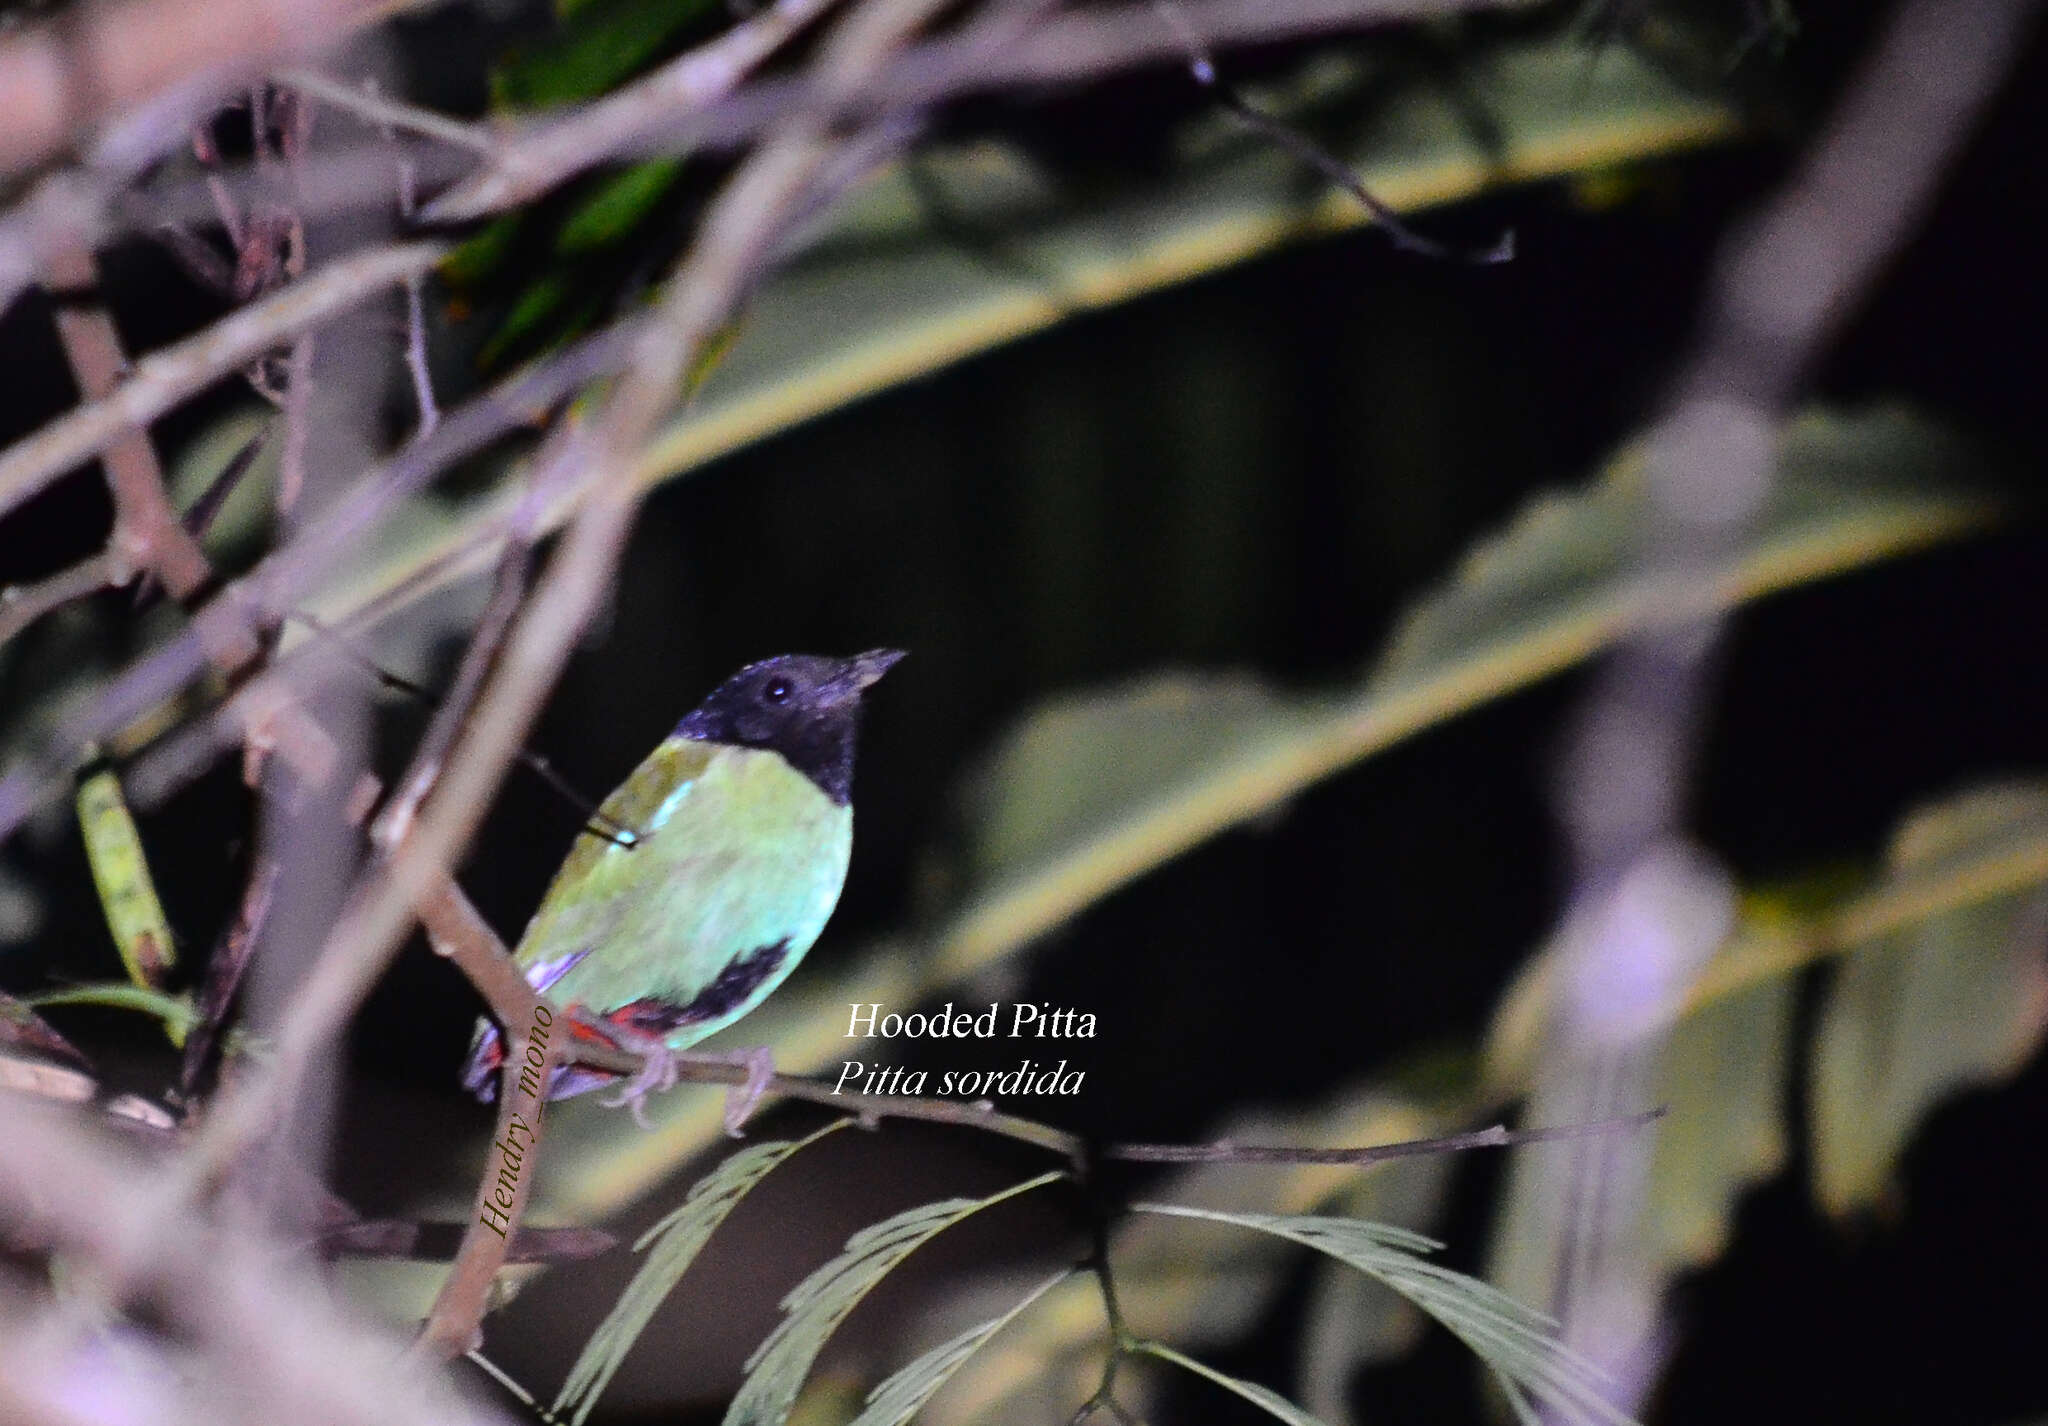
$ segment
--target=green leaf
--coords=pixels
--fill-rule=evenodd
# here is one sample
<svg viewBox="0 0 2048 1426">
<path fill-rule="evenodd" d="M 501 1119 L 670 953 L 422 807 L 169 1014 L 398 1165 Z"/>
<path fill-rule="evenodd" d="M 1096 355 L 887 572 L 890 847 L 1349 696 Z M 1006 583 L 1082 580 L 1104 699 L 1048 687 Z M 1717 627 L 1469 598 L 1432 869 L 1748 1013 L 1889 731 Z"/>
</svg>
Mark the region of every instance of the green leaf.
<svg viewBox="0 0 2048 1426">
<path fill-rule="evenodd" d="M 1238 143 L 1189 155 L 1171 174 L 1104 194 L 1071 195 L 1020 153 L 982 143 L 924 150 L 917 161 L 948 190 L 949 222 L 932 222 L 916 182 L 901 165 L 885 170 L 816 229 L 808 255 L 770 279 L 750 305 L 732 356 L 644 460 L 639 477 L 649 483 L 674 477 L 837 407 L 1066 320 L 1189 280 L 1318 234 L 1360 226 L 1365 220 L 1350 198 L 1305 188 L 1297 161 L 1266 146 Z M 1375 109 L 1370 130 L 1336 145 L 1384 199 L 1403 211 L 1461 200 L 1487 189 L 1694 148 L 1726 139 L 1735 129 L 1730 111 L 1691 94 L 1623 51 L 1590 68 L 1570 40 L 1511 43 L 1485 55 L 1469 92 L 1485 101 L 1503 141 L 1497 150 L 1475 135 L 1456 92 L 1432 79 L 1412 79 Z M 468 571 L 444 561 L 494 495 L 444 521 L 400 520 L 352 572 L 337 579 L 310 607 L 332 621 L 403 586 L 407 603 Z M 993 265 L 958 242 L 958 228 L 992 224 L 1002 236 L 1006 261 Z M 412 582 L 431 567 L 439 577 Z"/>
<path fill-rule="evenodd" d="M 1724 1250 L 1740 1193 L 1780 1171 L 1790 1154 L 1785 1110 L 1791 1070 L 1794 984 L 1788 979 L 1756 986 L 1700 1010 L 1675 1026 L 1667 1040 L 1654 1102 L 1670 1110 L 1655 1127 L 1648 1196 L 1649 1250 L 1661 1276 L 1709 1263 Z"/>
<path fill-rule="evenodd" d="M 22 1003 L 36 1008 L 81 1005 L 137 1011 L 160 1019 L 175 1043 L 180 1043 L 195 1022 L 196 1013 L 188 997 L 171 995 L 159 990 L 122 982 L 108 982 L 40 992 L 24 997 Z"/>
<path fill-rule="evenodd" d="M 887 1378 L 870 1393 L 863 1410 L 849 1426 L 905 1426 L 977 1350 L 1046 1293 L 1073 1275 L 1071 1268 L 1050 1277 L 1003 1314 L 969 1328 L 926 1353 Z"/>
<path fill-rule="evenodd" d="M 1319 1419 L 1265 1387 L 1230 1375 L 1186 1356 L 1161 1343 L 1148 1341 L 1135 1344 L 1133 1350 L 1170 1362 L 1223 1387 L 1259 1407 L 1288 1426 L 1323 1426 Z"/>
<path fill-rule="evenodd" d="M 511 350 L 527 339 L 535 336 L 557 318 L 577 289 L 568 274 L 553 271 L 524 290 L 479 352 L 477 361 L 486 368 L 496 366 Z"/>
<path fill-rule="evenodd" d="M 602 180 L 578 205 L 557 233 L 557 251 L 566 254 L 580 254 L 618 242 L 672 190 L 684 165 L 680 158 L 664 158 L 635 164 Z"/>
<path fill-rule="evenodd" d="M 1652 1300 L 1675 1273 L 1710 1262 L 1724 1249 L 1737 1200 L 1744 1189 L 1778 1171 L 1788 1156 L 1786 1097 L 1792 1059 L 1794 977 L 1825 956 L 1842 962 L 1818 1021 L 1810 1097 L 1815 1196 L 1829 1211 L 1844 1214 L 1876 1199 L 1917 1124 L 1931 1106 L 1956 1088 L 2009 1075 L 2033 1051 L 2048 1024 L 2048 973 L 2039 956 L 2041 888 L 2048 883 L 2048 788 L 2016 783 L 1973 792 L 1916 813 L 1901 826 L 1885 873 L 1877 882 L 1816 909 L 1782 893 L 1751 897 L 1741 925 L 1677 1006 L 1645 1099 L 1669 1106 L 1648 1156 L 1642 1221 L 1624 1225 L 1613 1261 L 1626 1264 L 1634 1286 Z M 1529 1301 L 1551 1300 L 1572 1203 L 1575 1145 L 1525 1148 L 1515 1156 L 1495 1239 L 1492 1275 L 1507 1290 Z M 1553 1122 L 1587 1100 L 1586 1073 L 1563 1056 L 1547 1066 L 1539 1053 L 1557 964 L 1554 947 L 1535 958 L 1497 1012 L 1488 1050 L 1492 1094 L 1534 1093 L 1530 1114 Z"/>
<path fill-rule="evenodd" d="M 118 774 L 108 766 L 81 778 L 76 795 L 76 811 L 88 861 L 107 925 L 126 969 L 135 985 L 151 989 L 161 986 L 176 963 L 175 943 L 157 894 L 139 833 L 127 806 Z M 166 1031 L 174 1047 L 183 1043 L 184 1025 L 166 1020 Z"/>
<path fill-rule="evenodd" d="M 1821 1205 L 1837 1216 L 1870 1207 L 1879 1199 L 1913 1130 L 1930 1109 L 1960 1089 L 2009 1077 L 2030 1057 L 2048 1023 L 2048 968 L 2040 951 L 2045 917 L 2037 890 L 1988 898 L 1876 938 L 1845 960 L 1821 1010 L 1811 1074 L 1814 1186 Z M 1904 822 L 1888 855 L 1889 877 L 1924 877 L 1978 862 L 1985 850 L 2020 836 L 2048 834 L 2048 790 L 2036 783 L 1989 787 L 1924 810 Z"/>
<path fill-rule="evenodd" d="M 1527 1146 L 1511 1155 L 1488 1263 L 1488 1278 L 1522 1302 L 1558 1301 L 1567 1243 L 1584 1240 L 1584 1185 L 1597 1166 L 1624 1184 L 1641 1183 L 1641 1212 L 1627 1221 L 1605 1225 L 1598 1250 L 1586 1249 L 1611 1284 L 1621 1283 L 1651 1307 L 1674 1274 L 1709 1262 L 1724 1249 L 1741 1193 L 1780 1169 L 1787 1156 L 1786 1094 L 1792 1057 L 1793 985 L 1789 978 L 1750 985 L 1674 1024 L 1625 1107 L 1659 1104 L 1668 1110 L 1639 1143 L 1565 1142 Z M 1608 1111 L 1614 1082 L 1637 1084 L 1629 1069 L 1565 1054 L 1535 1075 L 1526 1121 L 1558 1124 Z M 1617 1358 L 1650 1339 L 1657 1325 L 1653 1309 L 1613 1331 L 1639 1333 L 1637 1344 L 1609 1342 Z"/>
<path fill-rule="evenodd" d="M 445 281 L 458 288 L 475 286 L 497 273 L 510 255 L 526 218 L 522 213 L 510 213 L 495 218 L 485 224 L 472 236 L 452 249 L 439 265 L 438 272 Z"/>
<path fill-rule="evenodd" d="M 993 754 L 977 801 L 975 878 L 937 938 L 940 973 L 948 981 L 973 973 L 1145 871 L 1233 825 L 1264 815 L 1306 788 L 1448 717 L 1567 668 L 1641 626 L 1663 606 L 1628 560 L 1643 501 L 1639 451 L 1630 450 L 1589 488 L 1536 500 L 1505 532 L 1476 546 L 1450 581 L 1417 603 L 1362 689 L 1308 696 L 1267 691 L 1248 680 L 1166 675 L 1061 701 L 1020 725 Z M 1995 507 L 1958 485 L 1956 474 L 1974 463 L 1968 447 L 1902 411 L 1882 410 L 1854 417 L 1809 415 L 1784 433 L 1773 498 L 1744 547 L 1698 578 L 1701 605 L 1716 608 L 1978 527 Z"/>
<path fill-rule="evenodd" d="M 654 1314 L 718 1228 L 746 1195 L 789 1157 L 849 1122 L 839 1119 L 801 1140 L 762 1142 L 733 1154 L 691 1188 L 683 1204 L 660 1220 L 636 1241 L 633 1249 L 648 1256 L 579 1355 L 553 1404 L 554 1414 L 570 1413 L 571 1426 L 581 1426 Z"/>
<path fill-rule="evenodd" d="M 979 1211 L 1065 1177 L 1062 1171 L 1052 1171 L 982 1199 L 948 1199 L 914 1208 L 866 1228 L 849 1239 L 845 1252 L 811 1274 L 783 1299 L 784 1319 L 746 1361 L 747 1377 L 724 1418 L 726 1426 L 783 1426 L 811 1368 L 830 1336 L 861 1299 L 909 1255 L 940 1232 Z"/>
<path fill-rule="evenodd" d="M 1611 1405 L 1601 1392 L 1606 1375 L 1550 1336 L 1551 1321 L 1486 1283 L 1427 1261 L 1423 1255 L 1438 1250 L 1442 1244 L 1406 1229 L 1350 1218 L 1234 1213 L 1157 1203 L 1136 1203 L 1135 1211 L 1224 1222 L 1285 1238 L 1343 1261 L 1407 1298 L 1465 1343 L 1491 1369 L 1524 1426 L 1536 1426 L 1535 1402 L 1570 1419 L 1628 1426 L 1631 1418 Z"/>
<path fill-rule="evenodd" d="M 588 0 L 565 15 L 560 31 L 546 41 L 523 49 L 496 68 L 490 77 L 494 109 L 535 109 L 576 103 L 607 92 L 656 61 L 673 38 L 712 9 L 715 0 L 628 0 L 603 6 Z"/>
<path fill-rule="evenodd" d="M 1372 676 L 1352 689 L 1313 695 L 1275 691 L 1246 678 L 1168 674 L 1059 701 L 1003 738 L 975 785 L 967 882 L 919 945 L 891 941 L 835 975 L 819 974 L 777 996 L 748 1022 L 799 1073 L 845 1058 L 845 1004 L 914 1002 L 989 968 L 1104 896 L 1221 831 L 1279 811 L 1289 798 L 1427 728 L 1589 658 L 1654 615 L 1658 600 L 1628 575 L 1623 553 L 1640 499 L 1638 460 L 1626 451 L 1600 479 L 1572 493 L 1541 497 L 1502 533 L 1478 544 L 1452 577 L 1420 599 Z M 1717 609 L 1982 528 L 2000 507 L 1959 478 L 1980 464 L 1969 447 L 1909 414 L 1887 408 L 1858 415 L 1806 414 L 1784 432 L 1777 490 L 1746 546 L 1698 578 L 1703 600 Z M 654 1134 L 594 1125 L 575 1153 L 582 1156 L 560 1210 L 578 1218 L 615 1210 L 717 1134 L 715 1105 L 677 1105 Z M 2048 860 L 2048 848 L 2020 851 L 2020 873 Z"/>
<path fill-rule="evenodd" d="M 1269 1235 L 1246 1234 L 1221 1223 L 1205 1235 L 1197 1222 L 1128 1214 L 1111 1228 L 1110 1250 L 1125 1318 L 1190 1349 L 1243 1340 L 1298 1276 L 1291 1244 Z M 1330 1211 L 1399 1221 L 1432 1213 L 1450 1162 L 1441 1156 L 1422 1156 L 1391 1161 L 1364 1175 L 1351 1165 L 1274 1164 L 1250 1174 L 1236 1164 L 1204 1164 L 1176 1170 L 1153 1188 L 1159 1200 L 1229 1211 Z M 1045 1394 L 1069 1366 L 1091 1377 L 1099 1371 L 1103 1328 L 1099 1288 L 1085 1274 L 1050 1292 L 1037 1310 L 984 1351 L 978 1372 L 938 1408 L 944 1421 L 962 1423 L 1024 1419 Z M 1465 1116 L 1465 1107 L 1429 1108 L 1369 1086 L 1282 1113 L 1247 1111 L 1213 1127 L 1203 1137 L 1242 1143 L 1286 1143 L 1325 1148 L 1408 1140 L 1448 1131 L 1445 1112 Z M 1309 1409 L 1333 1422 L 1343 1414 L 1316 1407 L 1314 1393 L 1342 1392 L 1351 1363 L 1394 1347 L 1415 1311 L 1338 1262 L 1327 1267 L 1374 1296 L 1370 1311 L 1349 1316 L 1342 1357 L 1325 1378 L 1305 1368 L 1298 1374 Z M 1396 1325 L 1381 1308 L 1389 1306 L 1404 1320 Z M 1334 1361 L 1339 1348 L 1333 1343 L 1323 1361 Z"/>
</svg>

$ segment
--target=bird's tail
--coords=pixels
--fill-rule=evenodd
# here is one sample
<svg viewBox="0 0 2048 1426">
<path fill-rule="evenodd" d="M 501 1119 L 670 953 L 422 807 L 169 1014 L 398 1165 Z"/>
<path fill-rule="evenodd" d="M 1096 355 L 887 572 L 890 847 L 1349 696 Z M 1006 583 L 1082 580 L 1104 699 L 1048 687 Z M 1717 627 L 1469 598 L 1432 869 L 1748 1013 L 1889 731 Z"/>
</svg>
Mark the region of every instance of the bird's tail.
<svg viewBox="0 0 2048 1426">
<path fill-rule="evenodd" d="M 462 1073 L 462 1086 L 485 1103 L 494 1102 L 504 1063 L 504 1039 L 498 1028 L 487 1019 L 479 1019 Z M 546 1097 L 550 1100 L 563 1099 L 616 1083 L 623 1076 L 600 1069 L 576 1065 L 557 1065 L 551 1073 Z M 572 1036 L 616 1048 L 614 1042 L 572 1020 L 570 1024 Z"/>
<path fill-rule="evenodd" d="M 489 1019 L 479 1018 L 461 1076 L 463 1087 L 485 1103 L 494 1101 L 505 1055 L 503 1034 Z M 622 1076 L 596 1069 L 579 1066 L 557 1065 L 550 1077 L 547 1096 L 550 1100 L 570 1097 L 614 1082 Z M 552 961 L 539 962 L 525 969 L 526 980 L 537 991 L 546 992 L 590 952 L 583 950 Z M 568 1016 L 572 1038 L 587 1038 L 608 1044 L 612 1042 Z"/>
</svg>

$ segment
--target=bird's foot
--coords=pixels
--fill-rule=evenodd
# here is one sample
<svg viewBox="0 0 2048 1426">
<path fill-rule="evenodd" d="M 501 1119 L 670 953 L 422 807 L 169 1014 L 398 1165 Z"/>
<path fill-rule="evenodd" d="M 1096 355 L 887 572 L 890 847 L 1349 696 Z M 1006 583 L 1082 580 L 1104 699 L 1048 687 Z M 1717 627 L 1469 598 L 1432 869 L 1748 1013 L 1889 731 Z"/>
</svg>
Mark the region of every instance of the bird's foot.
<svg viewBox="0 0 2048 1426">
<path fill-rule="evenodd" d="M 728 1087 L 723 1118 L 726 1135 L 735 1138 L 743 1138 L 742 1128 L 757 1108 L 775 1074 L 772 1052 L 764 1046 L 749 1049 L 705 1054 L 700 1057 L 713 1062 L 738 1065 L 746 1069 L 746 1079 Z"/>
<path fill-rule="evenodd" d="M 653 1126 L 645 1113 L 648 1096 L 667 1091 L 679 1082 L 678 1054 L 656 1037 L 620 1037 L 614 1034 L 621 1047 L 639 1053 L 643 1059 L 642 1068 L 627 1081 L 614 1096 L 601 1101 L 606 1107 L 629 1107 L 636 1124 L 644 1130 Z"/>
</svg>

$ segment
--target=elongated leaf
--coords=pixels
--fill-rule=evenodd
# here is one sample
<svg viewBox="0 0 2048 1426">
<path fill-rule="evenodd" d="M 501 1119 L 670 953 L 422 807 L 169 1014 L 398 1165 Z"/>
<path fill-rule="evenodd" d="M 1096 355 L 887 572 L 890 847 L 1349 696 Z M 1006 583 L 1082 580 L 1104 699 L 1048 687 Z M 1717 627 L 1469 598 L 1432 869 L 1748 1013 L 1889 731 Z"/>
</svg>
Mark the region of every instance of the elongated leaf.
<svg viewBox="0 0 2048 1426">
<path fill-rule="evenodd" d="M 1600 1300 L 1626 1301 L 1639 1310 L 1603 1314 L 1597 1336 L 1606 1361 L 1652 1361 L 1658 1328 L 1657 1302 L 1673 1274 L 1708 1262 L 1724 1249 L 1740 1194 L 1782 1166 L 1787 1149 L 1786 1096 L 1792 1053 L 1792 983 L 1782 979 L 1753 985 L 1677 1022 L 1661 1044 L 1620 1062 L 1561 1053 L 1535 1075 L 1527 1113 L 1545 1123 L 1617 1108 L 1657 1104 L 1668 1110 L 1639 1143 L 1568 1142 L 1531 1146 L 1513 1154 L 1489 1256 L 1488 1278 L 1522 1302 L 1584 1304 L 1575 1269 L 1598 1276 Z M 1616 1185 L 1603 1203 L 1637 1202 L 1641 1212 L 1616 1212 L 1589 1226 L 1586 1205 L 1598 1192 L 1591 1184 Z"/>
<path fill-rule="evenodd" d="M 1785 1114 L 1792 1059 L 1793 987 L 1790 979 L 1756 986 L 1692 1014 L 1674 1028 L 1666 1044 L 1655 1102 L 1670 1110 L 1656 1128 L 1647 1199 L 1650 1252 L 1660 1275 L 1703 1265 L 1721 1255 L 1740 1194 L 1781 1170 L 1790 1152 Z"/>
<path fill-rule="evenodd" d="M 1484 1282 L 1428 1262 L 1424 1256 L 1442 1245 L 1411 1231 L 1360 1219 L 1227 1213 L 1167 1204 L 1141 1203 L 1132 1205 L 1138 1211 L 1218 1221 L 1279 1236 L 1332 1256 L 1379 1280 L 1429 1314 L 1471 1348 L 1494 1373 L 1524 1426 L 1533 1426 L 1538 1418 L 1533 1402 L 1576 1420 L 1606 1422 L 1618 1426 L 1631 1420 L 1603 1396 L 1604 1373 L 1550 1336 L 1551 1321 Z"/>
<path fill-rule="evenodd" d="M 641 1333 L 717 1229 L 747 1194 L 789 1157 L 848 1122 L 839 1119 L 801 1140 L 764 1142 L 735 1153 L 691 1188 L 684 1203 L 649 1229 L 633 1246 L 648 1256 L 579 1355 L 556 1398 L 553 1412 L 569 1412 L 573 1426 L 581 1426 Z"/>
<path fill-rule="evenodd" d="M 1239 1341 L 1262 1319 L 1291 1279 L 1294 1254 L 1286 1240 L 1188 1220 L 1130 1214 L 1111 1228 L 1110 1250 L 1125 1316 L 1156 1335 L 1191 1349 Z M 1051 1292 L 1037 1311 L 985 1351 L 970 1379 L 927 1412 L 927 1417 L 952 1426 L 1027 1419 L 1046 1393 L 1073 1384 L 1083 1396 L 1100 1370 L 1103 1307 L 1093 1279 L 1078 1277 Z M 1248 1172 L 1241 1165 L 1209 1164 L 1181 1169 L 1154 1187 L 1158 1200 L 1228 1211 L 1335 1211 L 1383 1220 L 1428 1216 L 1444 1180 L 1444 1158 L 1422 1157 L 1390 1161 L 1364 1176 L 1348 1165 L 1270 1165 Z M 1453 1127 L 1446 1114 L 1370 1086 L 1283 1114 L 1246 1111 L 1204 1133 L 1208 1139 L 1332 1148 L 1424 1138 Z M 1341 1342 L 1329 1331 L 1321 1362 L 1332 1364 L 1331 1378 L 1349 1377 L 1348 1363 L 1397 1346 L 1385 1333 L 1406 1336 L 1398 1318 L 1414 1310 L 1392 1294 L 1378 1293 L 1394 1310 L 1347 1319 Z M 1313 1394 L 1327 1384 L 1304 1369 L 1304 1402 L 1330 1421 L 1338 1417 L 1316 1407 Z M 1357 1273 L 1334 1261 L 1329 1266 L 1352 1282 Z"/>
<path fill-rule="evenodd" d="M 638 473 L 648 483 L 668 479 L 832 409 L 1058 323 L 1235 264 L 1283 245 L 1367 221 L 1351 198 L 1306 187 L 1297 159 L 1241 138 L 1230 147 L 1191 154 L 1178 170 L 1152 183 L 1120 185 L 1113 195 L 1076 197 L 1020 153 L 983 144 L 925 152 L 917 162 L 947 192 L 948 221 L 932 219 L 918 179 L 901 167 L 887 170 L 814 231 L 810 258 L 773 278 L 752 303 L 732 352 L 677 423 L 651 448 Z M 1489 189 L 1699 147 L 1734 133 L 1733 117 L 1620 50 L 1589 67 L 1572 41 L 1562 39 L 1508 44 L 1487 56 L 1474 85 L 1502 141 L 1495 152 L 1475 133 L 1456 93 L 1433 80 L 1417 80 L 1379 110 L 1367 134 L 1338 146 L 1382 198 L 1403 211 L 1460 200 Z M 314 611 L 336 620 L 406 584 L 408 602 L 477 567 L 449 558 L 497 496 L 487 496 L 441 520 L 394 521 L 387 541 L 310 603 Z M 962 228 L 992 227 L 1002 234 L 1004 261 L 995 264 L 958 242 Z M 430 567 L 438 578 L 408 584 Z"/>
<path fill-rule="evenodd" d="M 154 885 L 137 828 L 127 806 L 117 773 L 106 767 L 81 779 L 76 796 L 77 813 L 89 864 L 110 932 L 126 969 L 136 985 L 151 988 L 161 987 L 176 961 L 173 939 Z M 173 1045 L 182 1044 L 183 1030 L 166 1020 Z"/>
<path fill-rule="evenodd" d="M 1157 1342 L 1144 1342 L 1137 1345 L 1136 1350 L 1172 1363 L 1223 1387 L 1259 1407 L 1288 1426 L 1323 1426 L 1319 1419 L 1267 1388 L 1220 1371 Z"/>
<path fill-rule="evenodd" d="M 1669 1107 L 1647 1165 L 1644 1221 L 1625 1225 L 1621 1244 L 1630 1278 L 1652 1304 L 1673 1274 L 1711 1261 L 1724 1247 L 1739 1194 L 1780 1167 L 1787 1156 L 1786 1090 L 1792 1056 L 1793 977 L 1822 957 L 1839 957 L 1843 968 L 1820 1017 L 1812 1073 L 1814 1189 L 1824 1207 L 1839 1213 L 1867 1205 L 1880 1192 L 1919 1119 L 1954 1088 L 2011 1073 L 2037 1043 L 2048 1020 L 2048 978 L 2039 949 L 2040 895 L 2048 880 L 2048 791 L 2031 784 L 1994 787 L 1925 809 L 1903 823 L 1884 877 L 1826 908 L 1794 915 L 1779 896 L 1751 898 L 1741 926 L 1672 1014 L 1658 1078 L 1646 1094 Z M 1517 1154 L 1496 1235 L 1492 1276 L 1525 1300 L 1551 1300 L 1571 1208 L 1572 1146 L 1552 1144 Z M 1496 1015 L 1488 1051 L 1492 1094 L 1520 1094 L 1534 1086 L 1553 1114 L 1562 1064 L 1545 1071 L 1539 1051 L 1555 974 L 1555 951 L 1545 951 L 1523 975 Z M 1655 1325 L 1646 1311 L 1640 1328 L 1646 1338 Z"/>
<path fill-rule="evenodd" d="M 23 1003 L 33 1007 L 87 1005 L 136 1011 L 159 1018 L 173 1043 L 180 1043 L 191 1027 L 196 1014 L 189 998 L 129 983 L 109 982 L 40 992 L 23 997 Z"/>
<path fill-rule="evenodd" d="M 970 973 L 1151 867 L 1444 718 L 1568 667 L 1614 641 L 1651 614 L 1656 595 L 1633 574 L 1627 558 L 1643 492 L 1633 451 L 1589 489 L 1538 500 L 1505 531 L 1470 553 L 1452 580 L 1416 605 L 1362 690 L 1323 696 L 1281 695 L 1244 680 L 1168 676 L 1066 700 L 1023 724 L 994 755 L 978 801 L 977 881 L 938 938 L 941 971 L 949 978 Z M 1900 411 L 1880 411 L 1856 417 L 1810 416 L 1793 423 L 1782 442 L 1775 495 L 1745 549 L 1699 581 L 1701 604 L 1716 607 L 1955 534 L 1985 521 L 1993 506 L 1953 483 L 1973 463 L 1967 447 Z"/>
<path fill-rule="evenodd" d="M 810 1369 L 831 1335 L 859 1301 L 910 1254 L 940 1232 L 983 1209 L 1065 1177 L 1061 1171 L 1052 1171 L 982 1199 L 948 1199 L 914 1208 L 873 1225 L 850 1238 L 845 1252 L 807 1277 L 783 1301 L 784 1319 L 746 1361 L 747 1377 L 724 1418 L 727 1426 L 783 1426 Z"/>
<path fill-rule="evenodd" d="M 851 1426 L 905 1426 L 978 1349 L 1052 1289 L 1073 1275 L 1071 1269 L 1050 1277 L 1003 1314 L 969 1328 L 911 1362 L 876 1387 Z"/>
<path fill-rule="evenodd" d="M 1814 1187 L 1821 1205 L 1837 1215 L 1868 1207 L 1878 1199 L 1916 1126 L 1929 1109 L 1961 1088 L 2007 1077 L 2031 1055 L 2048 1023 L 2048 963 L 2044 963 L 2042 894 L 2037 890 L 1987 899 L 1873 940 L 1845 961 L 1822 1009 L 1812 1070 Z M 2048 831 L 2048 790 L 2031 784 L 1988 788 L 1920 812 L 1902 826 L 1891 851 L 1890 870 L 1894 876 L 1930 875 L 1969 864 L 2013 835 Z"/>
</svg>

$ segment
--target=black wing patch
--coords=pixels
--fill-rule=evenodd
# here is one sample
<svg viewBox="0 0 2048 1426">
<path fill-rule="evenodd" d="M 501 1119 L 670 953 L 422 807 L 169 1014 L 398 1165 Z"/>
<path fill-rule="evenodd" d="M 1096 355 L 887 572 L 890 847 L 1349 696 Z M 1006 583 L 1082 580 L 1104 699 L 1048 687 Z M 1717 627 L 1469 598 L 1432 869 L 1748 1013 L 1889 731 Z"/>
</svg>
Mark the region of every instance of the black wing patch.
<svg viewBox="0 0 2048 1426">
<path fill-rule="evenodd" d="M 614 1023 L 645 1034 L 663 1037 L 677 1029 L 721 1018 L 745 1002 L 786 962 L 790 942 L 787 938 L 762 946 L 732 962 L 687 1004 L 680 1006 L 657 999 L 636 1000 L 605 1017 Z"/>
</svg>

